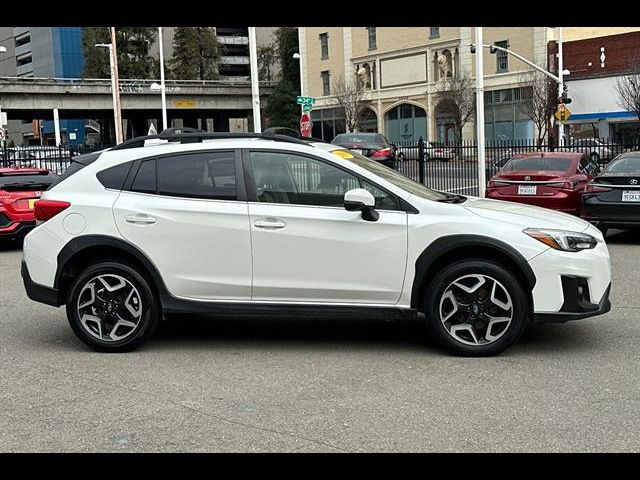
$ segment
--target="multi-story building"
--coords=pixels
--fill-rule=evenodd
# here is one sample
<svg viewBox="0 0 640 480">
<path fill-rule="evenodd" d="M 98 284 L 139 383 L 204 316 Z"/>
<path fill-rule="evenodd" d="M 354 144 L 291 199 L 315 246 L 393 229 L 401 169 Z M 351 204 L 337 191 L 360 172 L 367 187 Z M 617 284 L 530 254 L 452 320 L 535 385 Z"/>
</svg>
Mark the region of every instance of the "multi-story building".
<svg viewBox="0 0 640 480">
<path fill-rule="evenodd" d="M 383 132 L 391 141 L 414 141 L 421 137 L 431 140 L 451 142 L 456 140 L 455 104 L 440 94 L 451 85 L 451 78 L 475 77 L 475 59 L 468 45 L 475 42 L 474 27 L 299 27 L 299 37 L 303 66 L 303 93 L 318 98 L 312 112 L 313 135 L 330 141 L 335 135 L 345 131 L 344 116 L 331 91 L 342 82 L 356 82 L 364 88 L 365 114 L 359 130 Z M 534 125 L 519 106 L 527 100 L 522 89 L 527 88 L 527 75 L 534 70 L 530 66 L 514 57 L 501 52 L 492 55 L 488 49 L 482 49 L 484 58 L 485 114 L 485 132 L 487 141 L 528 138 L 534 138 Z M 547 67 L 547 43 L 555 38 L 555 29 L 544 27 L 484 27 L 482 42 L 506 47 L 543 68 Z M 462 130 L 462 139 L 472 139 L 476 135 L 472 117 Z M 572 28 L 570 38 L 580 38 L 581 31 Z M 593 35 L 597 29 L 585 29 L 584 35 Z"/>
<path fill-rule="evenodd" d="M 563 53 L 564 65 L 571 73 L 566 78 L 568 93 L 573 102 L 568 105 L 572 115 L 567 122 L 568 134 L 572 137 L 597 137 L 623 143 L 629 145 L 637 143 L 640 131 L 640 120 L 635 112 L 627 110 L 621 103 L 616 85 L 628 75 L 640 75 L 640 28 L 635 30 L 620 34 L 608 35 L 563 42 Z M 555 70 L 554 59 L 558 48 L 554 41 L 549 43 L 549 60 L 550 68 Z M 635 89 L 640 92 L 640 85 Z"/>
</svg>

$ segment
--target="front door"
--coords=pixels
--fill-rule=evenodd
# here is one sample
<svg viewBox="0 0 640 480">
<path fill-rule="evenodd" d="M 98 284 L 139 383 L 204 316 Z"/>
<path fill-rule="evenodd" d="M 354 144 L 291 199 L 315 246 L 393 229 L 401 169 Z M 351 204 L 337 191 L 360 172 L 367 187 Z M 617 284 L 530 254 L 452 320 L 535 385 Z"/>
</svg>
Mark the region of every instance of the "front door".
<svg viewBox="0 0 640 480">
<path fill-rule="evenodd" d="M 236 186 L 236 168 L 241 168 L 233 150 L 223 151 L 178 154 L 149 159 L 141 162 L 130 188 L 121 192 L 113 208 L 117 228 L 123 237 L 146 253 L 158 269 L 170 293 L 175 296 L 189 299 L 245 301 L 250 300 L 251 278 L 251 251 L 247 201 L 240 200 Z"/>
<path fill-rule="evenodd" d="M 252 299 L 256 301 L 378 304 L 396 304 L 402 291 L 407 251 L 407 213 L 400 210 L 396 198 L 325 160 L 287 152 L 265 151 L 248 152 L 244 167 L 252 172 L 255 185 L 249 187 L 249 210 L 253 255 L 253 278 Z M 377 222 L 363 221 L 360 212 L 347 212 L 343 206 L 343 197 L 346 190 L 365 187 L 375 195 L 380 216 Z"/>
</svg>

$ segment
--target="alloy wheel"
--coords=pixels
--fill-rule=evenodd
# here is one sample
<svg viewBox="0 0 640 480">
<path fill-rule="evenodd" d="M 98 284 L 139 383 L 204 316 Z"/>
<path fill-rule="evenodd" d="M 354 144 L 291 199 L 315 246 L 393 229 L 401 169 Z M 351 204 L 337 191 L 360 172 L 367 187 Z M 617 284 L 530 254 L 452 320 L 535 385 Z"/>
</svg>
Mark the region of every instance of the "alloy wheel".
<svg viewBox="0 0 640 480">
<path fill-rule="evenodd" d="M 90 335 L 103 341 L 112 342 L 123 340 L 133 334 L 139 325 L 142 318 L 143 308 L 141 297 L 135 286 L 122 276 L 113 274 L 105 274 L 94 277 L 85 283 L 78 297 L 77 306 L 78 317 L 82 326 Z"/>
<path fill-rule="evenodd" d="M 512 321 L 514 312 L 512 300 L 506 288 L 497 280 L 487 275 L 479 274 L 471 274 L 460 277 L 451 283 L 444 291 L 440 299 L 439 308 L 440 319 L 447 333 L 457 341 L 467 345 L 487 345 L 493 343 L 502 337 L 507 330 Z"/>
</svg>

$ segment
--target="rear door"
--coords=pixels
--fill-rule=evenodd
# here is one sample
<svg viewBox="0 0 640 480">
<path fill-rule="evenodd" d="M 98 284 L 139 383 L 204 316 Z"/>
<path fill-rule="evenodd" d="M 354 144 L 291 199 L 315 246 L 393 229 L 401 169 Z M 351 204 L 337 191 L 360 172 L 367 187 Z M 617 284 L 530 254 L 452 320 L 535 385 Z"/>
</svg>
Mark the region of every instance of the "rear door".
<svg viewBox="0 0 640 480">
<path fill-rule="evenodd" d="M 241 164 L 239 153 L 233 150 L 215 150 L 167 155 L 136 162 L 129 179 L 114 205 L 114 214 L 117 226 L 122 236 L 142 250 L 158 268 L 170 293 L 175 296 L 192 299 L 245 301 L 250 299 L 251 281 L 251 252 L 247 202 L 242 177 L 238 175 Z"/>
</svg>

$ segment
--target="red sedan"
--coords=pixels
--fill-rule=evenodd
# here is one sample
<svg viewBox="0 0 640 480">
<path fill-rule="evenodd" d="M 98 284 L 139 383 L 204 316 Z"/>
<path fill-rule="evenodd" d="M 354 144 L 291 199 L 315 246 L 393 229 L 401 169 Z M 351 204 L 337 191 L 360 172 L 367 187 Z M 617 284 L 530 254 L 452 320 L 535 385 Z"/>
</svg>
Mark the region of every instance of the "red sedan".
<svg viewBox="0 0 640 480">
<path fill-rule="evenodd" d="M 0 239 L 16 239 L 24 237 L 36 224 L 34 214 L 33 205 L 40 196 L 42 191 L 46 190 L 58 177 L 58 176 L 45 169 L 29 168 L 0 168 Z"/>
<path fill-rule="evenodd" d="M 495 176 L 489 180 L 486 191 L 486 197 L 496 199 L 529 204 L 578 215 L 581 207 L 582 192 L 587 184 L 599 170 L 598 165 L 587 157 L 585 153 L 565 152 L 536 152 L 518 154 L 514 155 Z"/>
</svg>

